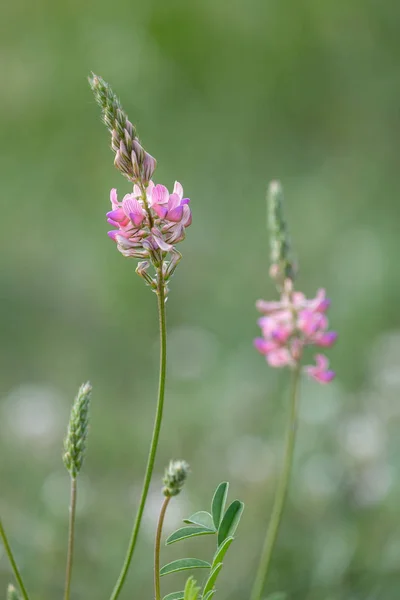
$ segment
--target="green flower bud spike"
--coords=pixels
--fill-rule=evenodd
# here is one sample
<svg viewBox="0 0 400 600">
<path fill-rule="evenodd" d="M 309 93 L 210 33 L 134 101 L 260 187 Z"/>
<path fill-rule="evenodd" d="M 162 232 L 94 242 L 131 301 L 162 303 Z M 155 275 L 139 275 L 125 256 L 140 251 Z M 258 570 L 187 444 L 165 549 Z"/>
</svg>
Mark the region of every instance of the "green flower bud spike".
<svg viewBox="0 0 400 600">
<path fill-rule="evenodd" d="M 90 399 L 92 388 L 89 381 L 81 386 L 75 399 L 72 409 L 66 438 L 64 444 L 64 453 L 63 457 L 64 463 L 72 478 L 75 479 L 79 473 L 83 463 L 86 447 L 86 442 L 88 430 L 89 416 L 89 411 Z"/>
<path fill-rule="evenodd" d="M 77 477 L 81 470 L 84 458 L 86 447 L 86 441 L 88 432 L 90 399 L 92 388 L 88 381 L 80 387 L 72 407 L 68 429 L 64 444 L 64 453 L 63 457 L 64 463 L 71 477 L 71 487 L 69 517 L 69 525 L 65 587 L 64 600 L 69 600 L 71 583 L 75 534 L 75 521 L 77 498 Z"/>
<path fill-rule="evenodd" d="M 293 280 L 295 276 L 295 267 L 291 255 L 290 240 L 284 214 L 283 192 L 281 184 L 277 181 L 272 181 L 268 187 L 267 198 L 267 203 L 268 227 L 270 238 L 270 258 L 271 262 L 270 273 L 271 277 L 276 281 L 277 285 L 282 286 L 287 279 Z"/>
</svg>

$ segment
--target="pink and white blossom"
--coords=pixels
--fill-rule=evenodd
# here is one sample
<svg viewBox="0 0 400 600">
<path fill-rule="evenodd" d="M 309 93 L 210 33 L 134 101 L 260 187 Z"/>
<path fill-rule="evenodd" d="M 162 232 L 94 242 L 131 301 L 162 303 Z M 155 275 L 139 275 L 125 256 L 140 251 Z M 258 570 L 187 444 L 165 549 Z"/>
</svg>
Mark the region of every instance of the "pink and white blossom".
<svg viewBox="0 0 400 600">
<path fill-rule="evenodd" d="M 262 337 L 256 338 L 254 344 L 257 350 L 264 355 L 268 364 L 274 367 L 281 367 L 288 366 L 292 368 L 301 363 L 304 347 L 311 346 L 326 348 L 331 347 L 337 339 L 337 332 L 328 330 L 328 319 L 325 313 L 329 307 L 330 301 L 327 297 L 324 289 L 319 289 L 314 299 L 307 299 L 303 293 L 294 291 L 292 281 L 287 279 L 284 285 L 280 300 L 271 302 L 260 300 L 256 303 L 257 308 L 263 315 L 258 321 L 261 331 Z M 329 383 L 334 377 L 336 373 L 328 368 L 328 360 L 323 354 L 316 354 L 316 365 L 310 365 L 303 368 L 305 372 L 320 383 Z"/>
</svg>

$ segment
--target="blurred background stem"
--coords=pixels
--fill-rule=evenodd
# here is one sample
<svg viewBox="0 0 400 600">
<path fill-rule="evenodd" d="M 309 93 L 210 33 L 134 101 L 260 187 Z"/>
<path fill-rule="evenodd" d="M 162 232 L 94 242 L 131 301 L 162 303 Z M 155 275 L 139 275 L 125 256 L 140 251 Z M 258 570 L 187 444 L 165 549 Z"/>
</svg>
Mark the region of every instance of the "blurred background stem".
<svg viewBox="0 0 400 600">
<path fill-rule="evenodd" d="M 145 476 L 140 501 L 129 544 L 124 563 L 119 577 L 111 596 L 111 600 L 117 600 L 126 579 L 133 555 L 137 540 L 148 492 L 153 471 L 161 427 L 163 412 L 165 389 L 166 365 L 166 338 L 167 334 L 166 330 L 165 291 L 165 286 L 161 263 L 157 271 L 157 291 L 160 335 L 160 365 L 159 380 L 158 399 L 152 437 Z"/>
<path fill-rule="evenodd" d="M 297 414 L 298 396 L 300 376 L 300 364 L 293 370 L 292 377 L 292 383 L 290 399 L 290 409 L 286 435 L 285 452 L 283 468 L 276 493 L 271 516 L 259 564 L 251 595 L 251 600 L 261 600 L 264 587 L 268 574 L 272 556 L 282 518 L 283 513 L 288 490 L 293 459 L 297 424 Z"/>
<path fill-rule="evenodd" d="M 75 477 L 71 477 L 71 487 L 69 523 L 68 545 L 65 584 L 64 600 L 69 600 L 72 571 L 75 534 L 76 501 L 77 503 L 77 480 Z"/>
<path fill-rule="evenodd" d="M 155 596 L 155 600 L 161 600 L 160 587 L 160 547 L 162 531 L 165 515 L 171 497 L 167 496 L 164 500 L 161 509 L 158 522 L 155 541 L 154 558 L 154 580 Z"/>
<path fill-rule="evenodd" d="M 4 547 L 15 577 L 19 585 L 24 600 L 29 600 L 29 597 L 20 574 L 9 543 L 1 520 L 0 518 L 0 536 L 2 540 Z"/>
</svg>

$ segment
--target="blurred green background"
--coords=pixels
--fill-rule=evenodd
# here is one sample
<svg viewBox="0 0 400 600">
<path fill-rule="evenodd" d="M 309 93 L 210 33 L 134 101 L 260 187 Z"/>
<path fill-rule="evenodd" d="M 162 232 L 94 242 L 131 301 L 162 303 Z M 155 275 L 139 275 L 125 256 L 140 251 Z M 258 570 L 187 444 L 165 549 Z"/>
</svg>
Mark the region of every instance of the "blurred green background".
<svg viewBox="0 0 400 600">
<path fill-rule="evenodd" d="M 147 150 L 159 159 L 155 179 L 171 188 L 177 178 L 192 201 L 193 223 L 180 249 L 185 255 L 173 280 L 168 304 L 169 356 L 166 408 L 154 480 L 134 565 L 122 598 L 152 598 L 152 540 L 160 501 L 160 477 L 170 457 L 187 459 L 193 470 L 185 492 L 171 504 L 166 534 L 192 511 L 206 509 L 216 484 L 227 478 L 231 483 L 230 497 L 245 500 L 246 512 L 218 584 L 218 599 L 247 600 L 279 472 L 285 416 L 287 373 L 270 370 L 251 345 L 257 333 L 255 299 L 277 294 L 268 278 L 268 242 L 265 230 L 265 187 L 270 178 L 282 179 L 291 233 L 300 265 L 299 287 L 310 295 L 325 286 L 333 301 L 329 317 L 341 340 L 329 354 L 338 377 L 330 387 L 304 381 L 296 462 L 288 504 L 266 592 L 287 589 L 290 600 L 398 600 L 400 585 L 400 371 L 399 276 L 400 3 L 393 1 L 163 0 L 66 0 L 62 2 L 16 0 L 2 3 L 0 11 L 0 172 L 3 208 L 1 224 L 0 281 L 1 376 L 0 383 L 0 510 L 33 600 L 62 597 L 68 510 L 68 479 L 60 457 L 70 404 L 81 382 L 90 379 L 94 387 L 89 448 L 81 482 L 73 599 L 108 598 L 122 563 L 144 470 L 155 405 L 158 371 L 158 331 L 155 296 L 134 273 L 135 261 L 124 259 L 106 235 L 109 188 L 116 186 L 123 195 L 130 187 L 113 166 L 109 140 L 85 78 L 91 69 L 105 78 L 118 93 Z M 162 563 L 184 555 L 209 558 L 213 541 L 198 539 L 163 550 Z M 13 578 L 0 548 L 0 590 Z M 181 588 L 183 576 L 171 575 L 162 582 L 164 593 Z"/>
</svg>

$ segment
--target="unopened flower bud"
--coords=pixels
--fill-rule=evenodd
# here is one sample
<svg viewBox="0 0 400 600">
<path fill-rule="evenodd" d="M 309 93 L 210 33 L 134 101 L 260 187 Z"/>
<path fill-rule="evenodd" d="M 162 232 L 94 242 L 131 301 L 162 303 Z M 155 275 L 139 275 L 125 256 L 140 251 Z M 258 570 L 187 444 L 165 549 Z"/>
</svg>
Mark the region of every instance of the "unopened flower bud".
<svg viewBox="0 0 400 600">
<path fill-rule="evenodd" d="M 16 588 L 11 584 L 9 584 L 7 591 L 7 600 L 21 600 L 20 595 Z"/>
<path fill-rule="evenodd" d="M 183 460 L 177 460 L 175 461 L 171 460 L 169 465 L 165 472 L 163 480 L 164 485 L 163 492 L 164 496 L 170 497 L 178 495 L 182 489 L 190 470 L 189 466 L 187 462 Z"/>
</svg>

